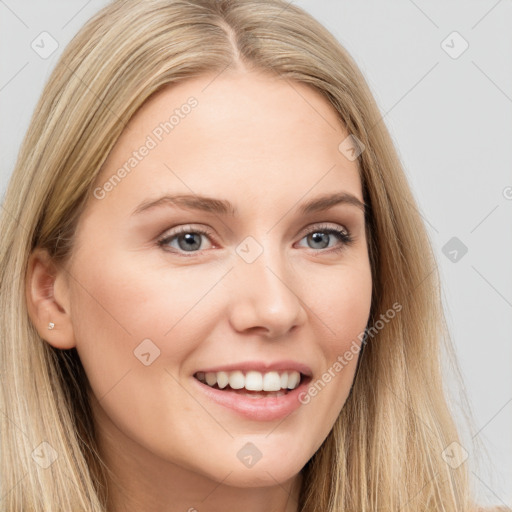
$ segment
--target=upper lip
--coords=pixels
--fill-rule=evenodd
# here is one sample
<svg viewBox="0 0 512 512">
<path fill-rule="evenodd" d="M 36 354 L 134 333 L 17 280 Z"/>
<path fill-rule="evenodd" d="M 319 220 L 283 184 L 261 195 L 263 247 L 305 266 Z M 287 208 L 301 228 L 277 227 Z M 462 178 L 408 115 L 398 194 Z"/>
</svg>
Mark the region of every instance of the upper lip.
<svg viewBox="0 0 512 512">
<path fill-rule="evenodd" d="M 312 372 L 309 366 L 305 364 L 290 360 L 284 360 L 280 361 L 271 362 L 257 361 L 249 361 L 234 363 L 227 365 L 220 365 L 212 367 L 199 369 L 194 373 L 202 372 L 206 373 L 211 372 L 218 372 L 223 371 L 227 372 L 239 370 L 240 371 L 258 371 L 262 373 L 273 371 L 281 371 L 294 370 L 299 372 L 308 377 L 312 377 Z"/>
</svg>

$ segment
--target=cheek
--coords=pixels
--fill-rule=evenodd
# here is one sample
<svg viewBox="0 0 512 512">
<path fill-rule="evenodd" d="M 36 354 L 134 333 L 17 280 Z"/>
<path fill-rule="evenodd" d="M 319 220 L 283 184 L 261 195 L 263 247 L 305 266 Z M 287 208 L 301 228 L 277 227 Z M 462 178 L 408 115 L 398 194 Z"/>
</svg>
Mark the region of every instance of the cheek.
<svg viewBox="0 0 512 512">
<path fill-rule="evenodd" d="M 327 270 L 324 278 L 315 279 L 316 286 L 309 286 L 308 299 L 319 323 L 323 324 L 329 339 L 323 346 L 325 352 L 332 356 L 345 351 L 353 339 L 363 332 L 367 324 L 370 312 L 372 295 L 372 282 L 370 265 L 362 258 L 361 262 L 355 265 L 341 267 L 335 271 Z"/>
<path fill-rule="evenodd" d="M 372 293 L 372 283 L 370 266 L 361 264 L 343 268 L 339 272 L 331 273 L 330 281 L 325 281 L 323 287 L 312 288 L 316 293 L 310 292 L 310 298 L 317 324 L 323 326 L 319 329 L 323 334 L 317 342 L 323 356 L 323 367 L 321 373 L 311 383 L 306 393 L 300 401 L 317 408 L 325 421 L 322 428 L 330 429 L 345 402 L 353 382 L 358 360 L 361 344 L 370 313 Z M 322 284 L 320 279 L 317 283 Z"/>
<path fill-rule="evenodd" d="M 154 362 L 156 367 L 163 360 L 166 367 L 179 368 L 181 362 L 208 336 L 210 319 L 216 317 L 216 307 L 220 307 L 221 301 L 208 300 L 208 294 L 225 273 L 222 268 L 210 268 L 203 272 L 191 271 L 185 267 L 141 272 L 134 271 L 132 262 L 124 262 L 122 258 L 110 258 L 104 263 L 90 254 L 81 259 L 82 264 L 76 263 L 74 272 L 80 284 L 73 288 L 72 299 L 72 317 L 78 352 L 92 385 L 96 384 L 98 396 L 109 389 L 128 371 L 140 371 Z"/>
<path fill-rule="evenodd" d="M 149 270 L 143 273 L 134 272 L 133 265 L 124 265 L 120 259 L 103 264 L 91 257 L 80 267 L 80 285 L 74 288 L 72 296 L 73 325 L 79 354 L 94 395 L 100 401 L 105 425 L 113 423 L 119 430 L 156 452 L 172 441 L 165 437 L 167 431 L 173 431 L 177 439 L 190 439 L 190 424 L 204 424 L 210 419 L 184 389 L 181 381 L 184 363 L 211 333 L 212 323 L 216 321 L 222 303 L 213 289 L 226 273 L 223 268 L 210 268 L 201 273 L 188 271 L 184 268 Z M 208 442 L 208 429 L 198 437 L 205 437 L 204 444 Z M 151 445 L 158 439 L 167 440 L 160 445 Z M 173 445 L 176 457 L 180 449 Z M 183 455 L 183 464 L 187 462 L 187 456 Z M 189 421 L 183 422 L 184 415 Z"/>
</svg>

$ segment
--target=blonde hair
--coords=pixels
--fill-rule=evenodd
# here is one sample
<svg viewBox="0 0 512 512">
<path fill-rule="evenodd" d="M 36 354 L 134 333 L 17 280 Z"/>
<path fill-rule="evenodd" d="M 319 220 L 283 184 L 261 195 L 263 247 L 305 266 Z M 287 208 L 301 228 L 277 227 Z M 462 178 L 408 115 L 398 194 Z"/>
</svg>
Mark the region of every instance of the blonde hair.
<svg viewBox="0 0 512 512">
<path fill-rule="evenodd" d="M 363 144 L 359 164 L 364 200 L 368 204 L 367 233 L 373 280 L 373 291 L 369 328 L 396 302 L 403 309 L 364 344 L 352 390 L 329 436 L 305 466 L 299 508 L 301 512 L 439 511 L 462 512 L 472 509 L 466 464 L 454 469 L 443 460 L 442 451 L 453 442 L 461 442 L 446 400 L 441 375 L 441 349 L 443 344 L 453 356 L 441 305 L 439 279 L 430 243 L 391 139 L 366 82 L 350 56 L 324 27 L 301 9 L 280 0 L 121 0 L 112 2 L 89 21 L 66 48 L 41 95 L 6 193 L 1 220 L 0 368 L 2 376 L 0 421 L 2 433 L 0 463 L 3 511 L 106 511 L 107 471 L 98 451 L 87 393 L 91 390 L 76 350 L 57 350 L 43 340 L 29 320 L 25 296 L 27 261 L 35 247 L 46 248 L 57 264 L 63 264 L 71 253 L 75 226 L 104 161 L 131 117 L 151 95 L 166 86 L 207 72 L 221 73 L 229 67 L 248 67 L 273 73 L 277 77 L 310 85 L 329 100 L 347 131 Z M 32 452 L 44 441 L 54 449 L 58 458 L 47 470 L 34 462 Z"/>
</svg>

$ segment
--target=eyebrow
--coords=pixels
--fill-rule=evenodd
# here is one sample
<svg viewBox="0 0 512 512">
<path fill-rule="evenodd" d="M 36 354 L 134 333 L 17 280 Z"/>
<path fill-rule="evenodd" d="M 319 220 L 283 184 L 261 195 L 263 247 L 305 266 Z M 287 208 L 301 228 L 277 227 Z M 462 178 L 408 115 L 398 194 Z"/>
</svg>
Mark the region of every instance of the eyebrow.
<svg viewBox="0 0 512 512">
<path fill-rule="evenodd" d="M 135 215 L 164 206 L 176 206 L 188 209 L 202 211 L 215 214 L 235 217 L 238 213 L 237 208 L 230 201 L 199 195 L 182 194 L 178 195 L 166 195 L 153 200 L 147 200 L 143 202 L 133 211 L 131 215 Z M 299 208 L 299 213 L 303 215 L 326 210 L 339 204 L 344 204 L 354 206 L 365 212 L 366 208 L 365 203 L 351 193 L 345 192 L 324 195 L 313 199 L 303 204 Z"/>
</svg>

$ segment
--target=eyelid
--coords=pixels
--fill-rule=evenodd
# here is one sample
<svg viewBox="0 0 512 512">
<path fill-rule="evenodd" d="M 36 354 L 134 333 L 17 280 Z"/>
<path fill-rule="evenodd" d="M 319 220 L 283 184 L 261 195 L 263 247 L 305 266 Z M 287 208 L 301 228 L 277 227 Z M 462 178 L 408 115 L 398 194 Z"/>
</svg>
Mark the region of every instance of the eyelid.
<svg viewBox="0 0 512 512">
<path fill-rule="evenodd" d="M 334 224 L 325 223 L 319 222 L 321 223 L 314 223 L 307 227 L 302 230 L 303 236 L 313 233 L 317 231 L 328 230 L 332 230 L 341 231 L 350 236 L 350 231 L 345 226 L 338 224 L 332 223 Z"/>
</svg>

